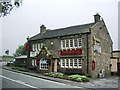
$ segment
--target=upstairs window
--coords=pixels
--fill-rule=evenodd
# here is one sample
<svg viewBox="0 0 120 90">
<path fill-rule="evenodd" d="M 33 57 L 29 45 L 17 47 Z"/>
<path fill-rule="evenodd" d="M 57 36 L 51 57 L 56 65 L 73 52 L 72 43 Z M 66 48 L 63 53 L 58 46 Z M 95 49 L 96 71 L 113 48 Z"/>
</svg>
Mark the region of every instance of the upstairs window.
<svg viewBox="0 0 120 90">
<path fill-rule="evenodd" d="M 74 39 L 74 47 L 77 47 L 78 45 L 77 39 Z"/>
<path fill-rule="evenodd" d="M 66 48 L 70 47 L 69 46 L 69 40 L 66 40 Z"/>
<path fill-rule="evenodd" d="M 82 40 L 80 39 L 78 39 L 78 47 L 81 47 L 82 45 Z"/>
<path fill-rule="evenodd" d="M 70 39 L 70 47 L 73 47 L 73 39 Z"/>
<path fill-rule="evenodd" d="M 61 40 L 61 49 L 65 49 L 74 48 L 81 48 L 82 46 L 82 39 L 81 38 L 77 38 L 75 39 L 71 39 L 67 40 L 69 39 L 65 40 Z"/>
<path fill-rule="evenodd" d="M 62 46 L 60 47 L 65 48 L 65 40 L 62 40 L 61 43 Z"/>
</svg>

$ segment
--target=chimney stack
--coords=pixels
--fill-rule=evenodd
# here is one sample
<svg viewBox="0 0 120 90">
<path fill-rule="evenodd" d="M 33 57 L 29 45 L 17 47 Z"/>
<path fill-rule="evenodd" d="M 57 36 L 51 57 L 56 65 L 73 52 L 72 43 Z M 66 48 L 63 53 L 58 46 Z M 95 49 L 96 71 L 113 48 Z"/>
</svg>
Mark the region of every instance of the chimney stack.
<svg viewBox="0 0 120 90">
<path fill-rule="evenodd" d="M 46 31 L 46 27 L 43 25 L 41 25 L 40 28 L 40 33 L 42 33 Z"/>
<path fill-rule="evenodd" d="M 101 17 L 98 13 L 94 15 L 95 24 L 96 23 L 99 21 L 100 21 L 100 17 Z"/>
</svg>

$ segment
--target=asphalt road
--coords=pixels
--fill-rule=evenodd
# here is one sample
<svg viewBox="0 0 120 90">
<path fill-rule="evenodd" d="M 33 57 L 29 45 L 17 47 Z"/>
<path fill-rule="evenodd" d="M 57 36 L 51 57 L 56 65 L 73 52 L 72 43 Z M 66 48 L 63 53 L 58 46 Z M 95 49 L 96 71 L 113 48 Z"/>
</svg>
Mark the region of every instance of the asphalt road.
<svg viewBox="0 0 120 90">
<path fill-rule="evenodd" d="M 14 72 L 6 70 L 5 71 L 3 68 L 2 73 L 0 76 L 2 79 L 2 87 L 5 88 L 38 88 L 36 89 L 43 88 L 80 88 L 82 87 L 72 86 L 56 82 L 43 79 L 27 75 L 26 75 L 19 73 Z"/>
</svg>

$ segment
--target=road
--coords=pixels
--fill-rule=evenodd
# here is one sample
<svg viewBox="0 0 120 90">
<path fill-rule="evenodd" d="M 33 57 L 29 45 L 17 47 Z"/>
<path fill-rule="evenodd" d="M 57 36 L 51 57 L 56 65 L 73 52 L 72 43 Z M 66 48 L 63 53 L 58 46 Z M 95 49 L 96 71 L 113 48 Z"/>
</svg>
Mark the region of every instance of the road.
<svg viewBox="0 0 120 90">
<path fill-rule="evenodd" d="M 34 88 L 38 89 L 43 88 L 82 88 L 80 87 L 67 85 L 65 84 L 52 81 L 39 78 L 23 74 L 19 73 L 6 70 L 2 69 L 2 73 L 0 73 L 0 80 L 2 77 L 2 88 Z M 0 70 L 1 72 L 1 68 Z"/>
</svg>

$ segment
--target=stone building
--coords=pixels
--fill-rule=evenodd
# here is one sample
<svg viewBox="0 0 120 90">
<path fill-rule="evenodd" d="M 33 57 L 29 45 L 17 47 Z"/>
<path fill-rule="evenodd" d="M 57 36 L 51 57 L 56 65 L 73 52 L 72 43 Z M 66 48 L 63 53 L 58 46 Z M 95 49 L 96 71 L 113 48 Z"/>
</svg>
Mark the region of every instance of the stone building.
<svg viewBox="0 0 120 90">
<path fill-rule="evenodd" d="M 119 75 L 120 77 L 120 51 L 118 50 L 116 51 L 112 51 L 112 56 L 110 61 L 111 67 L 111 74 L 115 73 Z"/>
<path fill-rule="evenodd" d="M 104 21 L 99 14 L 95 14 L 97 15 L 94 15 L 94 22 L 86 24 L 73 26 L 52 30 L 46 29 L 46 28 L 43 24 L 40 28 L 40 33 L 28 39 L 27 49 L 28 53 L 27 57 L 28 61 L 28 66 L 31 67 L 31 66 L 36 67 L 39 72 L 52 72 L 50 71 L 57 72 L 62 72 L 66 74 L 75 74 L 73 73 L 82 74 L 88 74 L 92 77 L 95 78 L 104 76 L 103 77 L 110 75 L 110 59 L 111 55 L 112 47 L 113 42 L 112 41 L 105 23 Z"/>
</svg>

